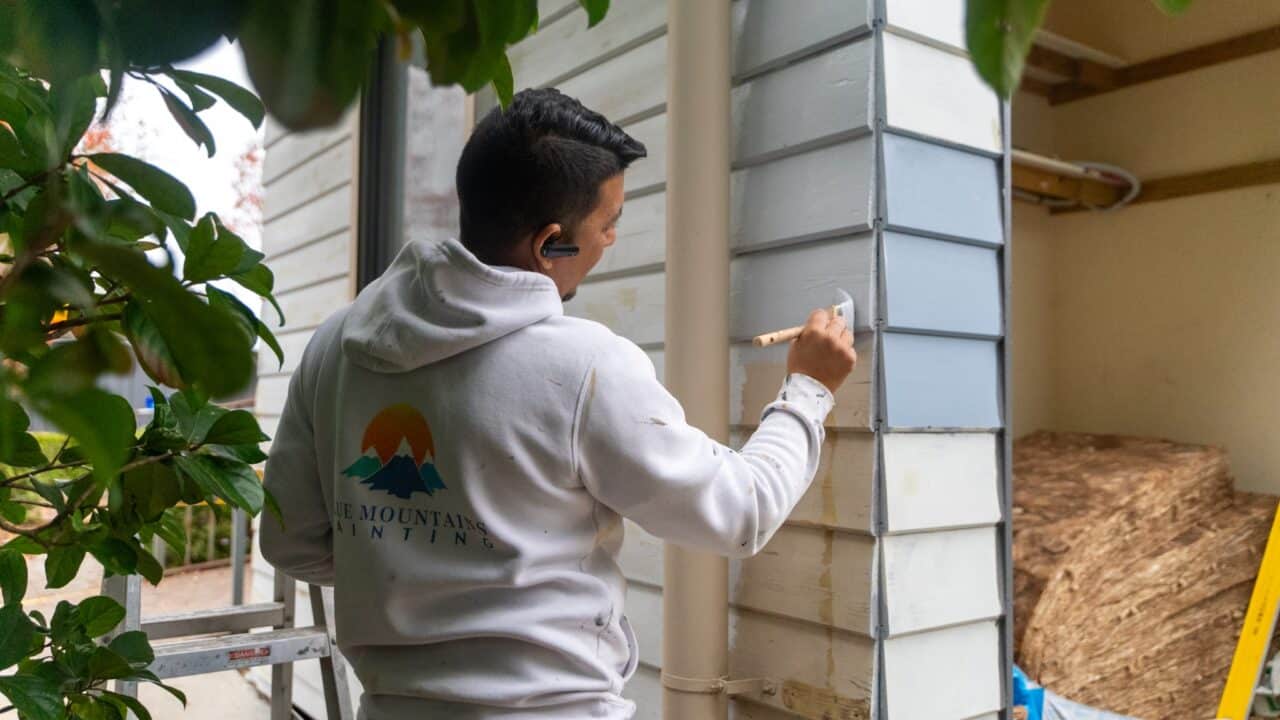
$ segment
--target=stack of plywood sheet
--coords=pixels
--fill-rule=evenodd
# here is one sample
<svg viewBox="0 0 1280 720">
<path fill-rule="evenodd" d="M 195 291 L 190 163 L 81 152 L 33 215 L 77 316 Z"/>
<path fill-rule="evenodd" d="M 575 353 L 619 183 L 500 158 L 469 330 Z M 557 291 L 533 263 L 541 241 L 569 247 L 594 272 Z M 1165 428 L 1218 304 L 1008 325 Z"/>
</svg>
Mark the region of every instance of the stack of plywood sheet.
<svg viewBox="0 0 1280 720">
<path fill-rule="evenodd" d="M 1017 643 L 1017 659 L 1029 675 L 1058 693 L 1073 700 L 1146 719 L 1212 717 L 1226 674 L 1275 508 L 1276 498 L 1232 492 L 1227 460 L 1222 449 L 1140 438 L 1040 432 L 1014 444 L 1014 541 Z"/>
</svg>

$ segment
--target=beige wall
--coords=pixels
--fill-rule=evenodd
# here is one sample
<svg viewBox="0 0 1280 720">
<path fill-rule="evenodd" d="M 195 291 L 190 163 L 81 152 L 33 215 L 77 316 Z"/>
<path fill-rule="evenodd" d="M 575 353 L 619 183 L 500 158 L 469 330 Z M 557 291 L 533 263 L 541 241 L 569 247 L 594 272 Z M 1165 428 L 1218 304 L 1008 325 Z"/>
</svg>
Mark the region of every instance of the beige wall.
<svg viewBox="0 0 1280 720">
<path fill-rule="evenodd" d="M 1025 203 L 1014 206 L 1014 429 L 1018 435 L 1037 428 L 1143 434 L 1226 446 L 1241 488 L 1280 493 L 1280 210 L 1280 186 L 1274 185 L 1143 205 L 1114 212 L 1049 216 Z M 1050 109 L 1037 99 L 1020 98 L 1015 104 L 1015 143 L 1072 160 L 1115 162 L 1144 178 L 1280 157 L 1280 53 L 1272 53 Z M 1189 15 L 1170 21 L 1146 10 L 1147 3 L 1057 2 L 1051 29 L 1121 56 L 1139 59 L 1213 40 L 1279 19 L 1258 17 L 1260 3 L 1225 0 L 1198 3 Z M 1259 24 L 1238 28 L 1240 16 Z"/>
</svg>

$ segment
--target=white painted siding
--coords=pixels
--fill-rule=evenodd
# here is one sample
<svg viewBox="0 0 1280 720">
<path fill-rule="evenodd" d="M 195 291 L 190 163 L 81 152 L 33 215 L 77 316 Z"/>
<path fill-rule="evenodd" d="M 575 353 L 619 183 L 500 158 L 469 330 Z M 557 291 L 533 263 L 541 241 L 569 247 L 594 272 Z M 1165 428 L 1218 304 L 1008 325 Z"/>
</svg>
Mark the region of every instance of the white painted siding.
<svg viewBox="0 0 1280 720">
<path fill-rule="evenodd" d="M 870 328 L 875 314 L 875 147 L 872 124 L 875 55 L 867 2 L 820 2 L 800 13 L 763 0 L 739 0 L 733 4 L 734 46 L 732 217 L 732 418 L 739 442 L 758 421 L 761 408 L 774 398 L 784 374 L 786 348 L 756 349 L 743 342 L 755 334 L 801 321 L 813 307 L 831 304 L 836 286 L 856 294 L 859 326 Z M 788 681 L 786 699 L 798 708 L 871 707 L 875 660 L 877 545 L 871 533 L 876 446 L 871 428 L 874 343 L 868 333 L 858 346 L 866 359 L 838 395 L 817 479 L 788 522 L 758 557 L 731 564 L 732 674 L 742 677 L 766 675 Z M 665 1 L 636 0 L 618 4 L 599 27 L 587 31 L 582 10 L 572 8 L 511 53 L 517 86 L 554 85 L 623 126 L 649 148 L 649 156 L 627 171 L 628 198 L 617 241 L 566 311 L 598 320 L 647 349 L 661 375 L 665 304 Z M 640 703 L 640 717 L 656 717 L 660 706 L 662 542 L 629 522 L 621 562 L 630 580 L 627 613 L 640 638 L 642 667 L 627 692 Z M 781 696 L 735 703 L 734 717 L 769 719 L 791 716 Z M 544 13 L 561 5 L 543 0 Z"/>
<path fill-rule="evenodd" d="M 275 293 L 287 320 L 284 327 L 275 327 L 275 311 L 264 306 L 264 319 L 271 323 L 286 356 L 282 368 L 268 351 L 261 354 L 254 409 L 266 434 L 273 434 L 286 398 L 289 378 L 317 324 L 349 301 L 351 293 L 353 227 L 352 206 L 356 116 L 354 109 L 336 127 L 298 134 L 287 133 L 273 122 L 268 122 L 266 155 L 264 161 L 264 213 L 263 248 L 275 276 Z M 294 704 L 313 716 L 322 717 L 325 713 L 318 663 L 307 662 L 294 665 Z M 271 601 L 274 574 L 254 543 L 249 592 L 251 602 Z M 304 626 L 312 622 L 306 587 L 299 584 L 296 597 L 297 625 Z M 270 667 L 250 670 L 250 680 L 267 692 L 270 682 Z M 360 687 L 352 673 L 348 675 L 356 698 Z"/>
</svg>

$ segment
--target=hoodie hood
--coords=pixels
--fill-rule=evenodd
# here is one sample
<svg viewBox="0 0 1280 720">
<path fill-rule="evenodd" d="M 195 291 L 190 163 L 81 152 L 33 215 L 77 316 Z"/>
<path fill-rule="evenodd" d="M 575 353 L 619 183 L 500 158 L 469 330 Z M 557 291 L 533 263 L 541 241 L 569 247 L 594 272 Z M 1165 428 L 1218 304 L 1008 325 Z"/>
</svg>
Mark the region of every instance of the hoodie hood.
<svg viewBox="0 0 1280 720">
<path fill-rule="evenodd" d="M 483 263 L 455 239 L 440 243 L 417 240 L 405 245 L 388 269 L 360 293 L 345 317 L 342 330 L 342 351 L 352 362 L 368 370 L 386 373 L 406 372 L 449 358 L 551 317 L 563 314 L 563 305 L 554 282 L 546 276 L 522 270 L 500 270 Z"/>
</svg>

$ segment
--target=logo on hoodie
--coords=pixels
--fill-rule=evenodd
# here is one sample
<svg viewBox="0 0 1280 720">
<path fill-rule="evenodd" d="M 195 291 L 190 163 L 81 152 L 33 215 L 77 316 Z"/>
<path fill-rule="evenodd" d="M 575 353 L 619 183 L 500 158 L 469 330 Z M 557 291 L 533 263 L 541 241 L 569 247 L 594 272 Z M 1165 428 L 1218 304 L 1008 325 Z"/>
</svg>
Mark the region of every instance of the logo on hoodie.
<svg viewBox="0 0 1280 720">
<path fill-rule="evenodd" d="M 429 426 L 421 413 L 408 404 L 397 404 L 385 408 L 376 414 L 367 426 L 362 438 L 361 447 L 363 454 L 341 473 L 345 476 L 353 478 L 375 490 L 381 490 L 403 499 L 408 499 L 416 492 L 423 492 L 432 497 L 436 491 L 447 489 L 434 463 L 435 449 Z"/>
</svg>

